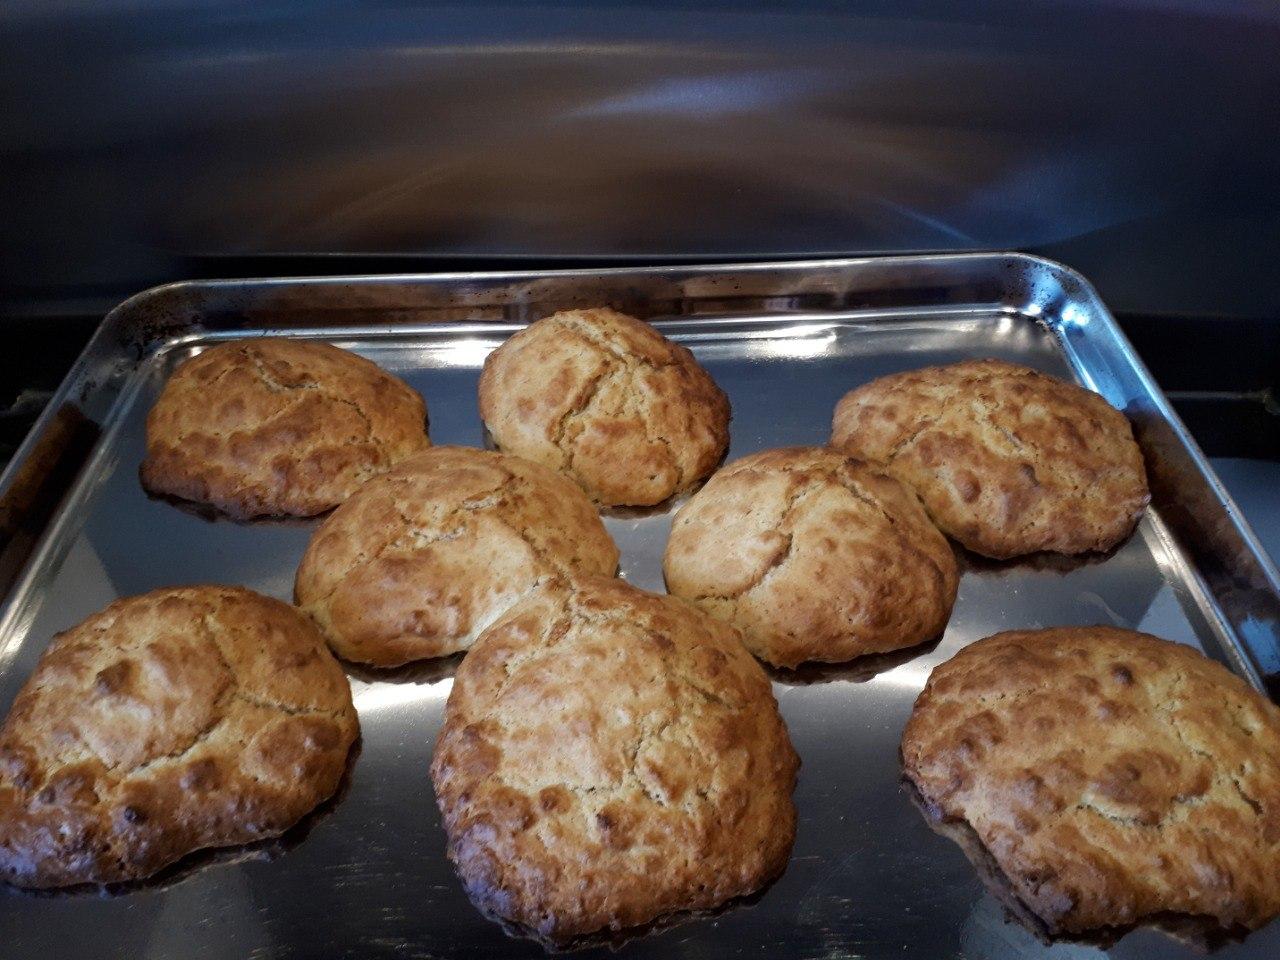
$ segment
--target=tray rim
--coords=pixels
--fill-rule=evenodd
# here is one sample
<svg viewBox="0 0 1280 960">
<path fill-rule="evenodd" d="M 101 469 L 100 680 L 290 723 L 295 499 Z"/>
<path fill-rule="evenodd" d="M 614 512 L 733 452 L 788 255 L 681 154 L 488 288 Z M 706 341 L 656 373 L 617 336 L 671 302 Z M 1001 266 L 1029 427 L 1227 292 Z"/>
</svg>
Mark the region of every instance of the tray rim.
<svg viewBox="0 0 1280 960">
<path fill-rule="evenodd" d="M 1072 335 L 1103 343 L 1136 379 L 1156 423 L 1168 433 L 1161 440 L 1186 457 L 1192 480 L 1204 483 L 1203 499 L 1218 512 L 1219 533 L 1239 548 L 1251 590 L 1262 592 L 1280 610 L 1280 572 L 1197 444 L 1091 284 L 1074 269 L 1045 258 L 1014 252 L 976 252 L 955 254 L 823 258 L 796 260 L 545 270 L 466 271 L 178 281 L 153 287 L 127 298 L 107 313 L 0 476 L 0 518 L 9 529 L 22 520 L 10 500 L 23 471 L 31 471 L 34 452 L 49 438 L 60 411 L 69 405 L 77 409 L 89 395 L 116 390 L 98 419 L 107 429 L 93 441 L 67 486 L 75 489 L 86 465 L 95 461 L 110 437 L 116 408 L 130 398 L 133 374 L 156 350 L 174 348 L 178 339 L 200 340 L 209 337 L 187 324 L 185 337 L 146 328 L 140 317 L 168 300 L 272 290 L 324 290 L 355 286 L 379 288 L 477 286 L 482 290 L 504 283 L 645 280 L 687 281 L 714 277 L 780 275 L 801 279 L 824 271 L 847 272 L 967 269 L 1005 282 L 996 301 L 965 300 L 965 304 L 1043 320 L 1058 338 L 1066 359 L 1089 388 L 1098 389 L 1072 343 Z M 1219 589 L 1207 579 L 1181 531 L 1170 530 L 1199 589 L 1212 601 L 1211 612 L 1223 622 L 1247 679 L 1280 700 L 1280 672 L 1264 670 L 1259 661 L 1274 657 L 1280 638 L 1273 630 L 1265 658 L 1231 618 L 1223 616 Z M 0 583 L 0 625 L 10 622 L 14 603 L 41 560 L 65 513 L 66 502 L 60 496 L 8 583 Z M 1058 304 L 1085 301 L 1090 309 L 1078 325 L 1065 315 L 1054 322 L 1042 303 L 1046 291 Z M 388 334 L 412 324 L 340 324 L 333 327 Z M 466 322 L 477 327 L 528 321 L 514 318 L 500 321 L 477 319 Z M 676 322 L 711 320 L 712 314 L 664 318 Z M 1048 290 L 1027 288 L 1026 275 L 1052 285 Z M 847 308 L 840 312 L 875 313 L 877 308 Z M 919 311 L 905 306 L 883 312 L 894 314 Z M 507 301 L 508 305 L 529 307 L 527 300 Z M 302 335 L 304 329 L 278 328 Z"/>
</svg>

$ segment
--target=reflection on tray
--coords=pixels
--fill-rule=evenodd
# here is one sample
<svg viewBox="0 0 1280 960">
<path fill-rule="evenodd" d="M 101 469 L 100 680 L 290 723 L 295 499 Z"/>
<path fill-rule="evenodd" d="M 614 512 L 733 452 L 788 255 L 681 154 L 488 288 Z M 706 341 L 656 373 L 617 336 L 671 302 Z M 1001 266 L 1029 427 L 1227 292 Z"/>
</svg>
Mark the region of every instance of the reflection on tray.
<svg viewBox="0 0 1280 960">
<path fill-rule="evenodd" d="M 858 683 L 867 682 L 880 674 L 896 668 L 934 650 L 941 640 L 941 636 L 911 647 L 879 654 L 872 654 L 841 663 L 833 664 L 810 661 L 792 669 L 765 666 L 771 680 L 790 686 L 804 686 L 835 681 Z"/>
</svg>

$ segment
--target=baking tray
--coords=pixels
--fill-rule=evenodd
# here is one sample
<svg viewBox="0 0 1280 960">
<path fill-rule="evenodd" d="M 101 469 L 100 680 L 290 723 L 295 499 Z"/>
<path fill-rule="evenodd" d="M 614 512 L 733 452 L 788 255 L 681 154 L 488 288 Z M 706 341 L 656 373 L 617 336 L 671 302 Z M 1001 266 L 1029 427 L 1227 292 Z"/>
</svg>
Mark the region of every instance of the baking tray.
<svg viewBox="0 0 1280 960">
<path fill-rule="evenodd" d="M 1105 623 L 1141 629 L 1197 646 L 1261 687 L 1280 674 L 1280 600 L 1276 572 L 1093 290 L 1060 265 L 1020 255 L 964 255 L 542 274 L 470 274 L 178 284 L 140 294 L 109 315 L 0 483 L 11 583 L 0 616 L 0 708 L 4 710 L 50 638 L 115 598 L 169 584 L 233 582 L 285 599 L 314 523 L 212 521 L 145 496 L 137 480 L 146 412 L 174 365 L 212 342 L 270 332 L 322 338 L 363 354 L 414 385 L 428 400 L 433 442 L 482 445 L 474 388 L 483 357 L 520 324 L 566 305 L 608 303 L 650 318 L 693 351 L 733 399 L 731 459 L 771 445 L 825 442 L 834 403 L 845 390 L 881 374 L 969 357 L 1000 356 L 1083 382 L 1132 417 L 1151 470 L 1154 504 L 1131 539 L 1110 556 L 997 563 L 966 555 L 955 613 L 941 642 L 923 654 L 789 676 L 774 685 L 803 764 L 796 796 L 800 823 L 793 857 L 783 877 L 750 902 L 631 941 L 623 957 L 1094 958 L 1090 947 L 1043 947 L 1003 917 L 954 844 L 932 833 L 898 786 L 898 742 L 902 726 L 930 669 L 975 639 L 1009 628 Z M 542 956 L 539 946 L 509 938 L 470 907 L 449 865 L 426 769 L 451 680 L 450 662 L 377 678 L 352 678 L 364 739 L 341 796 L 277 844 L 196 860 L 153 881 L 111 895 L 0 893 L 0 953 L 17 957 L 497 958 Z M 622 574 L 640 587 L 662 589 L 660 561 L 671 512 L 610 515 L 607 525 L 623 551 Z M 1120 941 L 1111 957 L 1166 959 L 1193 955 L 1157 933 L 1140 932 Z M 1222 957 L 1280 957 L 1279 922 L 1221 953 Z"/>
</svg>

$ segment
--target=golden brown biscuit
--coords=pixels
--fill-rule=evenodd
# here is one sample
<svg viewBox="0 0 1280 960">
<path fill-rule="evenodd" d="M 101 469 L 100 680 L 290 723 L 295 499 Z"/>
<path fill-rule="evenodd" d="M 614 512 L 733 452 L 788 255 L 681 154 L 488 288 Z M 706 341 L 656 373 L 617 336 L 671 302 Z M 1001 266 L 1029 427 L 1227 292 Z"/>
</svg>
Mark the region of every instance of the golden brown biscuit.
<svg viewBox="0 0 1280 960">
<path fill-rule="evenodd" d="M 993 359 L 926 368 L 880 378 L 845 394 L 834 413 L 832 446 L 875 463 L 916 490 L 937 526 L 968 548 L 983 555 L 1001 559 L 1039 551 L 1074 553 L 1109 550 L 1129 535 L 1149 500 L 1143 460 L 1127 418 L 1095 393 L 1027 368 Z"/>
<path fill-rule="evenodd" d="M 707 909 L 758 889 L 784 867 L 793 842 L 796 818 L 792 797 L 798 763 L 767 678 L 730 629 L 675 598 L 640 591 L 614 579 L 584 578 L 571 585 L 556 580 L 537 591 L 485 632 L 462 663 L 454 681 L 431 769 L 452 859 L 471 898 L 483 911 L 546 943 L 559 944 L 604 930 L 622 931 L 681 910 Z"/>
<path fill-rule="evenodd" d="M 956 596 L 958 575 L 954 553 L 908 487 L 854 459 L 823 448 L 793 447 L 765 451 L 737 460 L 720 470 L 676 515 L 664 559 L 667 589 L 740 628 L 750 652 L 777 666 L 794 667 L 805 661 L 838 662 L 918 644 L 943 632 Z"/>
<path fill-rule="evenodd" d="M 1088 627 L 1002 633 L 971 645 L 934 670 L 907 724 L 901 745 L 906 777 L 937 827 L 959 839 L 1013 912 L 1044 936 L 1109 942 L 1138 925 L 1159 925 L 1200 939 L 1243 935 L 1280 913 L 1280 711 L 1240 679 L 1191 648 L 1124 629 Z"/>
<path fill-rule="evenodd" d="M 670 342 L 648 324 L 610 309 L 563 311 L 536 322 L 513 336 L 487 358 L 479 386 L 480 413 L 495 443 L 503 450 L 569 474 L 596 502 L 606 505 L 653 505 L 697 484 L 714 469 L 728 447 L 729 401 L 687 348 Z"/>
<path fill-rule="evenodd" d="M 487 625 L 547 576 L 577 573 L 613 575 L 620 555 L 592 505 L 574 483 L 542 466 L 505 454 L 464 447 L 434 447 L 366 484 L 319 527 L 309 544 L 295 579 L 296 603 L 315 619 L 333 650 L 345 659 L 385 667 L 466 650 Z"/>
<path fill-rule="evenodd" d="M 311 516 L 327 511 L 347 498 L 361 482 L 428 446 L 425 403 L 415 391 L 368 360 L 322 342 L 263 337 L 213 346 L 177 368 L 147 418 L 147 454 L 140 471 L 143 486 L 150 492 L 210 505 L 236 518 L 272 515 Z"/>
<path fill-rule="evenodd" d="M 311 624 L 287 604 L 236 587 L 202 586 L 164 589 L 117 601 L 54 639 L 15 700 L 0 733 L 0 878 L 21 886 L 39 888 L 133 880 L 148 876 L 197 849 L 237 845 L 279 835 L 336 791 L 359 728 L 347 679 Z"/>
</svg>

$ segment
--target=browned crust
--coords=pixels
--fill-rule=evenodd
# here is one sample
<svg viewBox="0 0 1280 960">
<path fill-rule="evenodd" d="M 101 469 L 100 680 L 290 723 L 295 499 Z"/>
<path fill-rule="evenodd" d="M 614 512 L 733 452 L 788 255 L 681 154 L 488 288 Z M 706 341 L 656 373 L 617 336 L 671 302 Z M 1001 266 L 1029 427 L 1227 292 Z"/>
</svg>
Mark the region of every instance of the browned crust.
<svg viewBox="0 0 1280 960">
<path fill-rule="evenodd" d="M 151 493 L 210 505 L 230 516 L 243 519 L 259 516 L 312 516 L 328 510 L 345 500 L 361 482 L 428 446 L 425 403 L 415 391 L 368 360 L 323 342 L 263 337 L 215 345 L 182 364 L 170 378 L 147 419 L 147 455 L 139 471 L 142 484 Z"/>
<path fill-rule="evenodd" d="M 367 483 L 318 528 L 306 550 L 295 580 L 296 603 L 316 621 L 333 650 L 346 660 L 387 667 L 467 649 L 485 627 L 547 577 L 580 573 L 612 575 L 620 555 L 592 504 L 572 481 L 544 467 L 503 453 L 447 445 L 430 449 Z"/>
<path fill-rule="evenodd" d="M 487 358 L 479 385 L 480 413 L 496 444 L 506 451 L 567 473 L 598 503 L 613 506 L 650 506 L 699 484 L 722 459 L 729 443 L 730 406 L 727 398 L 687 348 L 667 340 L 647 323 L 606 308 L 558 312 L 515 334 Z"/>
<path fill-rule="evenodd" d="M 945 532 L 975 552 L 1001 559 L 1044 550 L 1070 554 L 1110 550 L 1129 535 L 1149 500 L 1144 463 L 1127 418 L 1094 393 L 1028 368 L 993 359 L 926 368 L 880 378 L 847 393 L 838 404 L 833 417 L 832 446 L 873 462 L 916 489 L 934 521 Z"/>
<path fill-rule="evenodd" d="M 0 879 L 23 887 L 42 888 L 142 879 L 198 849 L 239 845 L 281 834 L 336 790 L 359 728 L 347 680 L 310 623 L 286 604 L 241 588 L 207 586 L 166 589 L 120 600 L 54 639 L 18 695 L 0 732 Z"/>
<path fill-rule="evenodd" d="M 1066 942 L 1079 943 L 1106 949 L 1134 930 L 1144 926 L 1156 928 L 1203 950 L 1211 950 L 1231 941 L 1243 939 L 1250 931 L 1243 927 L 1223 928 L 1214 918 L 1169 912 L 1156 913 L 1124 926 L 1102 927 L 1069 937 L 1051 928 L 1019 898 L 1014 885 L 973 828 L 965 821 L 947 821 L 924 800 L 910 780 L 904 780 L 904 786 L 914 804 L 935 832 L 957 844 L 971 863 L 984 886 L 1003 906 L 1008 916 L 1029 930 L 1043 943 Z"/>
<path fill-rule="evenodd" d="M 942 633 L 958 592 L 958 569 L 952 549 L 908 487 L 857 460 L 824 448 L 793 447 L 765 451 L 737 460 L 720 470 L 676 515 L 663 560 L 668 590 L 739 628 L 750 651 L 776 666 L 793 667 L 808 661 L 837 662 L 917 645 Z"/>
<path fill-rule="evenodd" d="M 431 770 L 453 860 L 471 899 L 484 911 L 547 943 L 562 945 L 596 933 L 630 929 L 678 911 L 709 909 L 758 889 L 783 869 L 794 839 L 795 810 L 791 799 L 798 763 L 765 674 L 738 641 L 733 630 L 674 598 L 642 592 L 614 579 L 586 578 L 545 585 L 485 632 L 457 671 Z"/>
<path fill-rule="evenodd" d="M 902 743 L 904 773 L 932 824 L 961 844 L 1013 914 L 1045 938 L 1109 942 L 1138 926 L 1156 926 L 1202 944 L 1242 936 L 1280 914 L 1280 711 L 1235 675 L 1188 647 L 1130 631 L 1095 626 L 1003 633 L 972 644 L 933 672 L 908 721 Z"/>
</svg>

